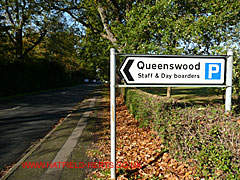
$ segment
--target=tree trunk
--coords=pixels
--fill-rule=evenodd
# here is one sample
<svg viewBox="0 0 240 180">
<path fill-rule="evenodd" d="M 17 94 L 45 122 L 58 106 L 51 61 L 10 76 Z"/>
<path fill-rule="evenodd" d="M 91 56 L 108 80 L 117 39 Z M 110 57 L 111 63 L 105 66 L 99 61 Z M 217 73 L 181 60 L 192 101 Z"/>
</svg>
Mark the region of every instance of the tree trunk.
<svg viewBox="0 0 240 180">
<path fill-rule="evenodd" d="M 170 98 L 171 96 L 171 87 L 168 87 L 167 90 L 167 98 Z"/>
<path fill-rule="evenodd" d="M 21 28 L 17 30 L 16 35 L 16 57 L 19 59 L 21 59 L 23 54 L 23 46 L 22 42 L 23 44 L 22 39 L 23 39 L 22 36 L 22 28 Z"/>
</svg>

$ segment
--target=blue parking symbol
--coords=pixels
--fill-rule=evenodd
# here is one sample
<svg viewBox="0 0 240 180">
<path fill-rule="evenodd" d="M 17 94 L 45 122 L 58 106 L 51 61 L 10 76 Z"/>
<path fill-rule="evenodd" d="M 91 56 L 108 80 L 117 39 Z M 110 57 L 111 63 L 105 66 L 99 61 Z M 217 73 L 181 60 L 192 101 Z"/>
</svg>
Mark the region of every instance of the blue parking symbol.
<svg viewBox="0 0 240 180">
<path fill-rule="evenodd" d="M 221 63 L 205 63 L 205 79 L 210 80 L 220 80 L 221 78 Z"/>
</svg>

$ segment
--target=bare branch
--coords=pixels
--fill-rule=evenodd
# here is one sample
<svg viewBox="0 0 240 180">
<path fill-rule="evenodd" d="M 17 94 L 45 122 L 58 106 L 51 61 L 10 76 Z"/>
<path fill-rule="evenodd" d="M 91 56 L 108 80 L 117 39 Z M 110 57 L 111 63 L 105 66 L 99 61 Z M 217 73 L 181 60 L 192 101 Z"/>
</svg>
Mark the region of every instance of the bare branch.
<svg viewBox="0 0 240 180">
<path fill-rule="evenodd" d="M 35 47 L 40 43 L 46 34 L 47 32 L 46 28 L 43 33 L 41 33 L 40 37 L 38 39 L 32 46 L 27 49 L 26 50 L 23 54 L 22 56 L 24 57 L 25 56 Z"/>
<path fill-rule="evenodd" d="M 78 17 L 77 17 L 70 11 L 73 10 L 78 10 L 82 8 L 83 7 L 76 7 L 78 6 L 71 7 L 61 8 L 57 6 L 56 7 L 54 4 L 52 8 L 56 10 L 65 12 L 69 14 L 73 19 L 79 22 L 84 26 L 93 30 L 94 31 L 96 31 L 91 24 L 86 23 L 83 19 L 84 18 Z"/>
<path fill-rule="evenodd" d="M 72 12 L 68 10 L 69 11 L 64 11 L 66 12 L 74 19 L 79 22 L 84 26 L 89 27 L 90 25 L 85 22 L 80 18 L 79 18 L 74 15 L 73 14 Z"/>
<path fill-rule="evenodd" d="M 107 34 L 103 36 L 103 35 L 101 36 L 107 38 L 109 40 L 114 44 L 112 45 L 116 45 L 117 40 L 113 33 L 111 31 L 109 27 L 108 22 L 104 9 L 101 5 L 100 3 L 98 6 L 98 11 L 100 15 L 101 19 L 104 29 L 105 30 Z"/>
</svg>

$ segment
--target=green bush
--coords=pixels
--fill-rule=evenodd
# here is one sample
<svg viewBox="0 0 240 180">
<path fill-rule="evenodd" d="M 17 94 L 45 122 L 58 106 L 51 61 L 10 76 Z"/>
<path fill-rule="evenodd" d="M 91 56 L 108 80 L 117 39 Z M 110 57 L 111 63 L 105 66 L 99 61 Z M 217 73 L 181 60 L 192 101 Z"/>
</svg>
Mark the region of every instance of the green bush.
<svg viewBox="0 0 240 180">
<path fill-rule="evenodd" d="M 128 89 L 126 95 L 126 103 L 130 111 L 134 116 L 140 122 L 140 126 L 148 126 L 158 131 L 164 143 L 169 149 L 170 153 L 177 159 L 187 162 L 189 159 L 194 160 L 197 164 L 198 169 L 197 174 L 199 177 L 203 177 L 207 179 L 210 177 L 220 179 L 240 179 L 240 159 L 239 155 L 240 149 L 240 126 L 233 120 L 235 116 L 227 116 L 224 112 L 224 107 L 220 104 L 215 104 L 206 106 L 202 106 L 178 102 L 154 95 L 135 89 Z"/>
</svg>

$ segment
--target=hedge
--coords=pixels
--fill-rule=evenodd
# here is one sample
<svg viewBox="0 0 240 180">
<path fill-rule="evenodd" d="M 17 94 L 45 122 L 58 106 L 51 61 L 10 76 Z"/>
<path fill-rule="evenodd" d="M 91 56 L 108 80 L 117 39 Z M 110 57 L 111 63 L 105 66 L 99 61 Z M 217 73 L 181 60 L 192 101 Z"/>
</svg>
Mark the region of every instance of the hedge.
<svg viewBox="0 0 240 180">
<path fill-rule="evenodd" d="M 189 162 L 193 165 L 197 165 L 197 172 L 196 176 L 205 178 L 230 179 L 240 179 L 240 127 L 236 120 L 237 115 L 225 115 L 223 105 L 219 104 L 215 104 L 204 106 L 180 102 L 172 99 L 170 100 L 135 89 L 126 89 L 126 103 L 129 110 L 140 123 L 140 126 L 150 127 L 157 131 L 162 139 L 164 144 L 169 150 L 172 156 L 179 160 Z"/>
</svg>

